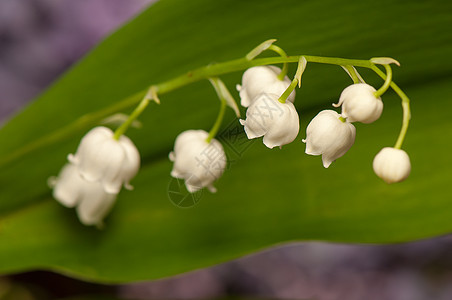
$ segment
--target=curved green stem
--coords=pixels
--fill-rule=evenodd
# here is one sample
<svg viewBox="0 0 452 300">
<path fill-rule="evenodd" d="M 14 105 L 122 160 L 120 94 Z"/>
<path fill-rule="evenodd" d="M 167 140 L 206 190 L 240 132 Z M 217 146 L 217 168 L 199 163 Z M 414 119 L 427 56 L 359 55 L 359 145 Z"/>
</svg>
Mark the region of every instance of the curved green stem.
<svg viewBox="0 0 452 300">
<path fill-rule="evenodd" d="M 273 44 L 267 49 L 273 51 L 279 54 L 281 57 L 286 58 L 288 57 L 285 51 L 281 48 L 280 47 Z M 283 67 L 280 73 L 277 77 L 280 80 L 284 80 L 285 76 L 287 75 L 288 69 L 288 64 L 287 62 L 283 64 Z"/>
<path fill-rule="evenodd" d="M 411 117 L 410 106 L 410 101 L 406 94 L 393 82 L 389 82 L 391 87 L 398 95 L 402 99 L 403 118 L 402 123 L 402 127 L 397 140 L 395 144 L 394 148 L 401 149 L 404 140 L 408 129 Z M 370 68 L 377 73 L 380 77 L 384 79 L 386 84 L 387 77 L 379 68 L 374 65 Z"/>
<path fill-rule="evenodd" d="M 289 86 L 279 98 L 278 101 L 281 103 L 285 103 L 288 97 L 293 91 L 297 85 L 298 83 L 298 79 L 296 78 L 294 78 Z"/>
<path fill-rule="evenodd" d="M 154 85 L 156 91 L 160 95 L 177 89 L 187 85 L 204 79 L 247 69 L 251 67 L 283 63 L 291 63 L 298 62 L 301 57 L 304 56 L 308 62 L 336 65 L 352 65 L 360 67 L 372 68 L 373 64 L 368 60 L 350 59 L 327 57 L 313 56 L 299 55 L 297 56 L 288 56 L 287 58 L 279 57 L 274 57 L 255 59 L 250 61 L 245 58 L 242 58 L 226 62 L 208 65 L 188 72 L 182 75 L 161 83 Z M 144 94 L 145 90 L 140 93 Z"/>
<path fill-rule="evenodd" d="M 68 125 L 41 137 L 7 154 L 3 155 L 0 159 L 0 166 L 3 166 L 16 160 L 36 150 L 47 146 L 48 145 L 68 139 L 84 130 L 95 125 L 101 120 L 113 114 L 124 110 L 141 102 L 147 93 L 147 90 L 142 90 L 101 110 L 88 113 L 78 118 Z M 244 70 L 254 66 L 298 62 L 303 55 L 298 56 L 278 57 L 273 57 L 248 60 L 244 58 L 237 59 L 225 62 L 208 65 L 194 70 L 169 80 L 153 85 L 153 92 L 161 95 L 198 81 L 228 73 Z M 337 65 L 352 65 L 358 67 L 374 68 L 374 64 L 368 60 L 350 59 L 304 55 L 307 62 Z"/>
<path fill-rule="evenodd" d="M 300 88 L 301 86 L 301 77 L 306 67 L 306 65 L 307 61 L 306 61 L 305 57 L 301 56 L 299 60 L 297 70 L 295 75 L 294 78 L 291 83 L 281 96 L 279 97 L 278 101 L 282 103 L 285 103 L 290 94 L 291 94 L 297 85 L 298 84 Z"/>
<path fill-rule="evenodd" d="M 125 133 L 132 124 L 146 108 L 151 100 L 155 101 L 158 104 L 160 104 L 160 101 L 156 92 L 154 86 L 151 86 L 148 91 L 148 93 L 147 93 L 139 104 L 125 122 L 119 127 L 117 129 L 114 134 L 113 139 L 118 140 Z"/>
<path fill-rule="evenodd" d="M 223 120 L 227 105 L 227 103 L 225 99 L 221 99 L 221 105 L 219 113 L 215 122 L 211 130 L 210 131 L 208 136 L 206 140 L 207 143 L 210 143 L 211 141 L 216 135 L 217 134 Z"/>
<path fill-rule="evenodd" d="M 383 85 L 380 89 L 375 92 L 375 97 L 378 98 L 380 97 L 386 92 L 390 85 L 392 81 L 392 69 L 389 64 L 385 64 L 384 66 L 386 70 L 386 77 L 385 81 Z"/>
<path fill-rule="evenodd" d="M 133 121 L 137 119 L 139 115 L 143 112 L 148 105 L 150 100 L 146 98 L 145 97 L 135 109 L 126 121 L 119 127 L 117 129 L 114 133 L 114 139 L 117 140 L 124 134 L 133 122 Z"/>
</svg>

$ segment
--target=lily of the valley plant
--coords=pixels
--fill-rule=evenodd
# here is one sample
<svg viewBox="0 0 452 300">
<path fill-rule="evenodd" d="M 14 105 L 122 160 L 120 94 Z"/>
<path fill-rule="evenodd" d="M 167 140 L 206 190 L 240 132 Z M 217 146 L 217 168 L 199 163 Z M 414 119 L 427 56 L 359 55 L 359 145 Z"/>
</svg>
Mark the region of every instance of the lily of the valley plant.
<svg viewBox="0 0 452 300">
<path fill-rule="evenodd" d="M 377 121 L 383 112 L 382 96 L 390 87 L 402 99 L 403 115 L 402 128 L 394 147 L 385 147 L 374 157 L 373 166 L 376 175 L 388 183 L 400 182 L 407 178 L 411 169 L 409 155 L 401 148 L 407 131 L 410 118 L 409 98 L 392 80 L 391 64 L 400 64 L 392 58 L 373 58 L 369 60 L 360 60 L 301 55 L 288 56 L 284 50 L 274 44 L 275 40 L 268 40 L 259 45 L 242 58 L 203 67 L 165 82 L 151 86 L 143 95 L 136 108 L 115 131 L 103 126 L 93 128 L 83 137 L 75 154 L 70 154 L 59 175 L 51 180 L 54 198 L 64 206 L 76 208 L 80 220 L 83 224 L 101 226 L 105 217 L 113 206 L 121 188 L 131 189 L 130 182 L 139 170 L 140 156 L 133 142 L 124 135 L 152 100 L 160 104 L 158 96 L 198 80 L 210 80 L 221 102 L 217 119 L 209 132 L 202 129 L 183 130 L 175 139 L 174 149 L 168 157 L 174 163 L 170 176 L 184 180 L 187 190 L 192 193 L 206 187 L 212 192 L 216 191 L 214 184 L 226 170 L 227 160 L 222 144 L 215 138 L 222 123 L 224 114 L 228 106 L 234 110 L 243 129 L 249 139 L 261 138 L 267 148 L 281 147 L 293 142 L 302 142 L 306 144 L 306 155 L 321 155 L 323 165 L 326 169 L 336 160 L 346 154 L 355 142 L 356 133 L 355 122 L 367 124 Z M 301 78 L 308 62 L 341 66 L 353 80 L 353 84 L 346 86 L 333 107 L 341 110 L 326 109 L 319 112 L 307 126 L 305 136 L 298 138 L 300 126 L 295 89 L 301 87 Z M 241 105 L 247 109 L 245 118 L 241 119 L 237 103 L 226 86 L 218 77 L 223 74 L 245 70 L 241 82 L 237 86 Z M 372 69 L 385 82 L 377 89 L 365 83 L 355 67 Z M 298 63 L 298 68 L 292 79 L 287 75 L 289 63 Z M 277 56 L 257 58 L 263 51 L 274 51 Z M 281 69 L 273 64 L 283 64 Z M 385 73 L 378 67 L 383 66 Z"/>
</svg>

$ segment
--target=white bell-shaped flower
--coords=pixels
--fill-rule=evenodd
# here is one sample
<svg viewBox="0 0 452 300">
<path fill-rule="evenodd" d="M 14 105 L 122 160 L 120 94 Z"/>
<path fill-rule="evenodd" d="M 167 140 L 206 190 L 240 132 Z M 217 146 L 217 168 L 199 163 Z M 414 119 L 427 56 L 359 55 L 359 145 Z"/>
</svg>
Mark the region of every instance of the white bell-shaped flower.
<svg viewBox="0 0 452 300">
<path fill-rule="evenodd" d="M 113 138 L 114 134 L 109 128 L 103 127 L 95 127 L 83 137 L 75 155 L 69 154 L 68 159 L 70 162 L 77 166 L 79 171 L 83 178 L 90 182 L 100 182 L 107 193 L 118 193 L 123 185 L 127 188 L 131 189 L 129 182 L 138 172 L 140 165 L 140 158 L 139 153 L 132 141 L 127 136 L 121 136 L 118 141 Z"/>
<path fill-rule="evenodd" d="M 290 102 L 282 103 L 278 101 L 279 96 L 276 94 L 261 94 L 246 111 L 246 120 L 240 120 L 249 139 L 257 138 L 263 136 L 263 142 L 268 148 L 272 148 L 276 146 L 282 146 L 292 142 L 298 134 L 299 130 L 299 117 L 294 105 Z"/>
<path fill-rule="evenodd" d="M 281 69 L 275 66 L 257 66 L 247 69 L 244 73 L 242 79 L 242 85 L 237 85 L 237 89 L 239 92 L 241 100 L 241 105 L 245 107 L 252 105 L 255 100 L 263 94 L 275 94 L 281 96 L 291 83 L 291 80 L 286 76 L 282 81 L 277 78 L 281 71 Z M 295 98 L 295 90 L 288 96 L 287 101 L 294 103 Z"/>
<path fill-rule="evenodd" d="M 76 166 L 72 164 L 66 164 L 62 169 L 58 177 L 51 182 L 53 189 L 53 195 L 56 200 L 66 207 L 77 207 L 77 213 L 80 220 L 84 225 L 94 225 L 101 226 L 104 218 L 108 214 L 115 202 L 117 194 L 107 193 L 100 182 L 90 182 L 84 179 L 80 174 Z"/>
<path fill-rule="evenodd" d="M 356 131 L 355 127 L 350 123 L 340 119 L 341 115 L 332 110 L 323 110 L 312 119 L 308 126 L 306 131 L 307 137 L 303 141 L 306 145 L 306 154 L 313 155 L 322 155 L 323 167 L 328 168 L 333 161 L 342 156 L 349 150 L 354 143 L 355 139 Z"/>
<path fill-rule="evenodd" d="M 203 130 L 187 130 L 178 135 L 175 142 L 174 151 L 169 154 L 169 159 L 175 163 L 170 175 L 176 178 L 184 179 L 188 191 L 192 193 L 206 187 L 212 192 L 217 192 L 212 183 L 220 178 L 226 167 L 226 156 L 222 145 L 218 140 L 212 139 L 209 144 L 206 140 L 209 134 Z"/>
<path fill-rule="evenodd" d="M 341 115 L 350 122 L 360 122 L 368 124 L 374 122 L 381 116 L 383 109 L 383 101 L 375 96 L 375 88 L 365 83 L 358 83 L 349 86 L 342 91 L 338 104 L 333 104 L 334 107 L 338 107 L 342 105 L 342 110 Z"/>
<path fill-rule="evenodd" d="M 385 147 L 376 155 L 373 161 L 373 168 L 376 175 L 388 183 L 393 183 L 400 182 L 404 180 L 409 176 L 411 169 L 411 165 L 409 157 L 407 153 L 403 150 L 390 147 Z"/>
</svg>

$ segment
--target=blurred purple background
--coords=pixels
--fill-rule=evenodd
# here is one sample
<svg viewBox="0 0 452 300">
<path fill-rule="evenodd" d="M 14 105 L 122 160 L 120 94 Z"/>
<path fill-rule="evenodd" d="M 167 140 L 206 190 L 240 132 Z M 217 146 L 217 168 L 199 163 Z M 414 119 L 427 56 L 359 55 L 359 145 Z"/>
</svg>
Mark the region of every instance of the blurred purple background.
<svg viewBox="0 0 452 300">
<path fill-rule="evenodd" d="M 99 293 L 115 294 L 128 299 L 194 299 L 233 296 L 260 298 L 339 300 L 367 299 L 404 300 L 431 299 L 441 300 L 452 299 L 452 238 L 448 236 L 414 243 L 382 246 L 329 244 L 317 242 L 301 243 L 267 251 L 207 269 L 193 272 L 170 279 L 111 287 L 84 283 L 46 272 L 33 272 L 0 278 L 0 300 L 16 291 L 16 299 L 53 299 L 64 296 Z M 108 33 L 115 29 L 153 1 L 152 0 L 0 0 L 0 123 L 37 95 Z"/>
<path fill-rule="evenodd" d="M 66 0 L 0 0 L 0 120 L 14 112 L 22 105 L 36 96 L 56 78 L 82 56 L 106 35 L 155 0 L 78 0 L 74 1 Z"/>
</svg>

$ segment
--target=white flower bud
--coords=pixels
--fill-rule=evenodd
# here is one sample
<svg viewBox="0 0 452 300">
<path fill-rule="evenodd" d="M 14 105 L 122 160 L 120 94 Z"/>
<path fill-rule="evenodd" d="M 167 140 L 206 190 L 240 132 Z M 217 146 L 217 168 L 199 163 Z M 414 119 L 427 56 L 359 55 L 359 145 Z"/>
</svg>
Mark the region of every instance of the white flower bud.
<svg viewBox="0 0 452 300">
<path fill-rule="evenodd" d="M 77 206 L 77 213 L 80 220 L 84 225 L 101 225 L 104 218 L 111 209 L 115 202 L 116 198 L 116 194 L 106 193 L 100 182 L 89 182 L 82 178 L 76 166 L 72 164 L 67 164 L 62 169 L 58 177 L 53 182 L 53 195 L 56 200 L 66 207 L 73 207 Z"/>
<path fill-rule="evenodd" d="M 409 175 L 411 170 L 411 166 L 409 157 L 407 153 L 403 150 L 390 147 L 384 147 L 375 157 L 373 163 L 373 168 L 376 175 L 388 183 L 393 183 L 400 182 L 406 179 Z"/>
<path fill-rule="evenodd" d="M 349 86 L 342 91 L 338 104 L 333 104 L 334 107 L 338 107 L 342 104 L 342 111 L 341 115 L 350 122 L 360 122 L 368 124 L 374 122 L 381 116 L 383 108 L 383 101 L 375 96 L 376 89 L 365 83 L 357 83 Z"/>
<path fill-rule="evenodd" d="M 192 193 L 206 187 L 212 192 L 217 192 L 212 184 L 222 175 L 226 167 L 226 156 L 222 145 L 218 140 L 212 139 L 209 144 L 206 140 L 208 136 L 207 132 L 203 130 L 187 130 L 178 135 L 175 142 L 174 151 L 169 154 L 169 159 L 175 163 L 170 176 L 177 178 L 184 179 L 188 191 Z"/>
<path fill-rule="evenodd" d="M 100 182 L 107 193 L 118 193 L 123 185 L 127 188 L 131 189 L 129 182 L 138 172 L 140 164 L 140 157 L 138 151 L 132 141 L 125 136 L 121 136 L 118 141 L 113 138 L 114 134 L 109 128 L 103 127 L 95 127 L 83 137 L 75 155 L 70 154 L 67 159 L 72 163 L 77 166 L 80 173 L 85 180 L 92 182 Z"/>
<path fill-rule="evenodd" d="M 282 103 L 278 101 L 279 96 L 275 94 L 261 94 L 248 109 L 246 113 L 246 120 L 240 120 L 240 122 L 243 126 L 248 138 L 251 139 L 264 136 L 263 142 L 268 148 L 272 148 L 276 146 L 282 147 L 281 146 L 292 142 L 298 134 L 299 130 L 299 117 L 294 105 L 290 102 Z"/>
<path fill-rule="evenodd" d="M 306 154 L 313 155 L 322 155 L 323 167 L 328 168 L 333 161 L 342 156 L 351 148 L 355 141 L 356 129 L 351 123 L 342 121 L 338 118 L 342 117 L 336 112 L 332 110 L 323 110 L 312 119 L 306 130 L 307 138 L 302 142 L 306 143 Z"/>
<path fill-rule="evenodd" d="M 275 94 L 281 96 L 291 83 L 291 81 L 287 76 L 282 80 L 280 80 L 276 77 L 281 73 L 281 69 L 275 66 L 257 66 L 247 69 L 244 73 L 242 79 L 242 85 L 237 85 L 237 89 L 240 93 L 241 105 L 245 107 L 252 105 L 255 100 L 263 94 Z M 295 99 L 295 89 L 286 100 L 293 103 Z"/>
</svg>

